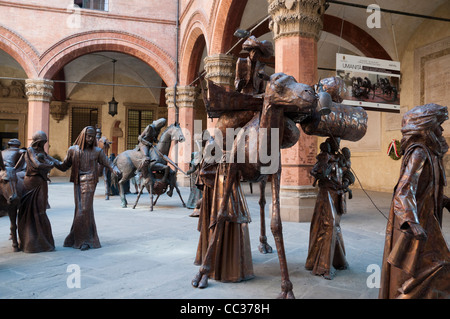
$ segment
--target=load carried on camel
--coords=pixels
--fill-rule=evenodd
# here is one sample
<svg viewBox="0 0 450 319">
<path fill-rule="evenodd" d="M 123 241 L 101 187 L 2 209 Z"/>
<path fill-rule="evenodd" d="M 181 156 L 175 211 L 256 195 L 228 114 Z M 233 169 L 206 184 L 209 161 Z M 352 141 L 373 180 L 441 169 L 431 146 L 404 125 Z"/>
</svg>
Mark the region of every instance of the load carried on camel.
<svg viewBox="0 0 450 319">
<path fill-rule="evenodd" d="M 358 141 L 366 134 L 368 117 L 366 111 L 361 107 L 340 104 L 341 99 L 340 95 L 335 93 L 340 92 L 331 84 L 340 85 L 338 81 L 326 78 L 321 81 L 328 85 L 319 85 L 317 91 L 319 98 L 317 103 L 320 109 L 328 109 L 331 111 L 326 114 L 322 112 L 317 112 L 307 115 L 298 113 L 293 110 L 286 109 L 285 115 L 289 120 L 300 124 L 305 134 L 327 137 L 331 135 L 345 140 L 354 141 Z M 261 112 L 264 100 L 265 94 L 253 95 L 245 94 L 235 91 L 228 91 L 223 87 L 216 84 L 207 79 L 207 89 L 202 87 L 203 93 L 203 97 L 207 113 L 210 118 L 217 118 L 226 113 L 244 111 L 257 112 Z M 323 91 L 332 94 L 321 94 Z M 284 103 L 280 101 L 277 103 Z"/>
</svg>

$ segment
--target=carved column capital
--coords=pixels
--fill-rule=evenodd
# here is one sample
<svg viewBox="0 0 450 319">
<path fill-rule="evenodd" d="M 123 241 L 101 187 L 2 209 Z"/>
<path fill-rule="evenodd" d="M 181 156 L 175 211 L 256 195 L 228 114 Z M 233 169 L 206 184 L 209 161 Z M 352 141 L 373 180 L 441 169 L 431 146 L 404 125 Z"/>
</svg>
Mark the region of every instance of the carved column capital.
<svg viewBox="0 0 450 319">
<path fill-rule="evenodd" d="M 193 108 L 198 92 L 194 86 L 177 86 L 176 91 L 176 101 L 178 108 Z M 165 95 L 168 108 L 175 107 L 175 87 L 167 87 Z"/>
<path fill-rule="evenodd" d="M 274 40 L 281 37 L 288 36 L 299 36 L 313 38 L 318 41 L 320 33 L 323 27 L 323 21 L 322 17 L 325 10 L 325 0 L 268 0 L 268 11 L 272 18 L 270 26 L 274 34 Z"/>
<path fill-rule="evenodd" d="M 25 81 L 26 95 L 29 101 L 35 101 L 51 103 L 50 102 L 52 98 L 53 86 L 53 81 L 45 79 L 26 79 Z"/>
<path fill-rule="evenodd" d="M 219 54 L 215 54 L 217 55 L 208 56 L 204 59 L 206 74 L 205 79 L 209 79 L 218 85 L 232 87 L 234 84 L 235 77 L 236 59 L 233 55 Z"/>
</svg>

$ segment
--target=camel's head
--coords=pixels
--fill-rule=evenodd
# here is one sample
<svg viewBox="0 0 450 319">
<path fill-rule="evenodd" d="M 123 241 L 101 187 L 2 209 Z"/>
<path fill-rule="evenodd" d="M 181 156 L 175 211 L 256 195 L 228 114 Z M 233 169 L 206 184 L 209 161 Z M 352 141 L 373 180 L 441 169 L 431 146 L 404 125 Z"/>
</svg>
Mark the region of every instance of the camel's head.
<svg viewBox="0 0 450 319">
<path fill-rule="evenodd" d="M 326 114 L 330 113 L 331 98 L 328 99 L 325 95 L 330 95 L 324 92 L 319 95 L 315 93 L 314 89 L 308 85 L 299 83 L 291 76 L 281 73 L 276 73 L 271 76 L 266 88 L 265 95 L 266 103 L 282 106 L 285 113 L 290 114 L 295 118 L 299 118 L 310 115 L 315 112 L 319 112 L 322 114 Z"/>
</svg>

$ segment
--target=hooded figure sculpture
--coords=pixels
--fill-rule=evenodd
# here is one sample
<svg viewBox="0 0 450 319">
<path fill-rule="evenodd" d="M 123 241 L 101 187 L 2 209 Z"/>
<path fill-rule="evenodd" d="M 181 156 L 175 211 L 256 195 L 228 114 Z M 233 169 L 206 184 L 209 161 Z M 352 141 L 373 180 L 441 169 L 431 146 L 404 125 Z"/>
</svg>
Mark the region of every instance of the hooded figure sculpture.
<svg viewBox="0 0 450 319">
<path fill-rule="evenodd" d="M 93 127 L 88 126 L 84 128 L 74 143 L 67 152 L 67 156 L 62 163 L 55 166 L 64 171 L 71 167 L 70 181 L 74 183 L 74 192 L 75 210 L 73 223 L 69 234 L 64 241 L 64 246 L 69 247 L 78 248 L 84 250 L 91 248 L 100 248 L 101 246 L 98 236 L 94 216 L 93 203 L 94 195 L 98 179 L 98 164 L 101 164 L 115 174 L 120 176 L 120 172 L 115 166 L 110 163 L 102 149 L 97 147 L 96 132 Z"/>
<path fill-rule="evenodd" d="M 401 142 L 403 156 L 399 180 L 395 188 L 387 226 L 379 298 L 390 298 L 408 299 L 417 298 L 450 298 L 450 252 L 441 230 L 443 206 L 449 209 L 449 199 L 443 195 L 443 189 L 446 184 L 445 172 L 442 163 L 443 156 L 448 150 L 448 146 L 442 134 L 443 130 L 441 124 L 448 119 L 447 107 L 434 104 L 428 104 L 422 106 L 418 106 L 405 113 L 402 124 L 402 130 L 403 137 Z"/>
<path fill-rule="evenodd" d="M 18 215 L 18 231 L 20 242 L 19 248 L 23 251 L 29 253 L 33 253 L 51 251 L 55 249 L 54 239 L 52 233 L 51 225 L 46 213 L 48 201 L 48 174 L 53 167 L 57 165 L 58 161 L 47 154 L 44 150 L 44 146 L 47 142 L 47 136 L 45 132 L 41 131 L 37 131 L 32 137 L 32 143 L 25 153 L 26 169 L 26 174 L 24 178 L 24 188 Z"/>
<path fill-rule="evenodd" d="M 273 54 L 273 46 L 271 42 L 267 41 L 259 41 L 254 36 L 250 36 L 243 44 L 243 49 L 249 53 L 248 58 L 238 58 L 236 65 L 236 70 L 235 87 L 236 91 L 251 95 L 255 95 L 263 93 L 265 88 L 264 81 L 269 80 L 269 76 L 265 72 L 265 64 L 259 61 L 260 58 L 270 58 Z"/>
</svg>

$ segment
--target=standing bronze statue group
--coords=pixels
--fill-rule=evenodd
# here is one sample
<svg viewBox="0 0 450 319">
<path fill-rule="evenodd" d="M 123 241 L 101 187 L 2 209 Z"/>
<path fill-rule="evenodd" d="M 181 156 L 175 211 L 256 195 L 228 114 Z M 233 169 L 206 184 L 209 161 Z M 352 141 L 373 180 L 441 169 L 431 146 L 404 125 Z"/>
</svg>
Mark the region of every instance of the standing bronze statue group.
<svg viewBox="0 0 450 319">
<path fill-rule="evenodd" d="M 198 186 L 203 191 L 199 217 L 200 238 L 195 263 L 201 267 L 191 282 L 194 287 L 203 288 L 208 287 L 208 278 L 226 282 L 244 280 L 254 277 L 250 253 L 247 224 L 250 220 L 240 185 L 240 179 L 261 183 L 261 253 L 272 252 L 265 239 L 264 208 L 264 186 L 269 179 L 272 184 L 272 210 L 271 229 L 276 243 L 281 271 L 281 298 L 294 298 L 292 282 L 290 282 L 283 240 L 279 201 L 281 165 L 273 172 L 265 173 L 260 158 L 250 163 L 250 154 L 258 154 L 258 143 L 251 143 L 246 133 L 251 130 L 277 129 L 277 147 L 273 149 L 268 142 L 265 149 L 280 154 L 280 149 L 291 147 L 297 142 L 300 132 L 294 123 L 299 123 L 305 134 L 328 137 L 321 145 L 316 164 L 311 172 L 319 189 L 311 224 L 308 254 L 305 266 L 313 274 L 332 280 L 336 269 L 346 269 L 348 266 L 340 223 L 341 216 L 346 212 L 346 198 L 352 199 L 350 187 L 355 181 L 348 148 L 340 148 L 340 140 L 357 141 L 365 135 L 367 128 L 367 114 L 362 108 L 342 105 L 342 81 L 338 78 L 323 79 L 314 90 L 281 73 L 267 77 L 264 72 L 264 65 L 256 59 L 272 52 L 270 43 L 249 37 L 242 47 L 250 53 L 248 59 L 238 59 L 236 70 L 235 92 L 227 92 L 209 81 L 204 99 L 209 116 L 218 118 L 216 129 L 225 136 L 226 128 L 243 128 L 235 138 L 232 147 L 226 147 L 227 138 L 223 138 L 222 149 L 211 146 L 216 142 L 211 138 L 206 147 L 203 159 L 199 166 Z M 413 109 L 404 115 L 402 148 L 404 155 L 399 182 L 395 188 L 389 221 L 387 225 L 380 294 L 380 298 L 450 298 L 450 253 L 441 230 L 443 206 L 450 208 L 450 201 L 443 194 L 443 187 L 446 183 L 441 157 L 447 152 L 448 147 L 443 137 L 441 124 L 448 119 L 446 107 L 430 104 Z M 229 163 L 209 161 L 208 157 L 218 157 L 207 148 L 223 153 L 219 157 L 226 157 L 228 151 L 232 159 Z M 245 163 L 236 163 L 236 157 L 240 145 L 245 151 Z M 227 262 L 223 261 L 231 249 L 239 258 L 228 257 Z M 263 80 L 269 80 L 264 92 L 261 88 Z M 267 133 L 269 141 L 275 137 Z"/>
<path fill-rule="evenodd" d="M 242 180 L 260 184 L 260 208 L 261 220 L 260 251 L 265 254 L 273 251 L 267 242 L 265 226 L 265 185 L 271 181 L 272 193 L 272 213 L 270 227 L 274 237 L 281 271 L 281 298 L 294 298 L 293 286 L 290 280 L 283 238 L 280 205 L 281 149 L 292 147 L 300 136 L 299 124 L 305 134 L 326 137 L 311 173 L 319 190 L 311 222 L 308 252 L 305 268 L 313 274 L 332 280 L 337 270 L 348 268 L 340 218 L 347 212 L 346 200 L 352 198 L 350 187 L 355 181 L 349 148 L 340 148 L 340 140 L 357 141 L 365 135 L 367 128 L 367 114 L 362 108 L 341 105 L 342 82 L 337 78 L 323 79 L 315 88 L 299 83 L 291 76 L 281 73 L 267 75 L 259 58 L 273 55 L 272 43 L 259 40 L 251 36 L 242 46 L 249 53 L 249 58 L 237 60 L 235 91 L 227 91 L 208 81 L 203 95 L 209 116 L 218 118 L 215 135 L 203 136 L 204 143 L 193 160 L 188 174 L 194 174 L 188 208 L 195 208 L 200 235 L 194 263 L 200 267 L 191 284 L 197 288 L 207 288 L 209 279 L 225 282 L 236 282 L 254 278 L 248 224 L 252 219 L 241 185 Z M 184 206 L 176 181 L 176 172 L 170 168 L 168 155 L 172 141 L 183 141 L 184 137 L 177 123 L 170 125 L 161 133 L 167 121 L 160 118 L 147 126 L 139 137 L 137 148 L 120 153 L 112 162 L 107 157 L 108 142 L 96 135 L 96 129 L 90 126 L 83 129 L 62 162 L 46 154 L 44 147 L 48 140 L 44 132 L 36 131 L 27 150 L 20 149 L 20 141 L 11 139 L 8 149 L 0 153 L 0 209 L 7 212 L 11 221 L 11 234 L 14 250 L 34 253 L 55 250 L 50 222 L 47 216 L 49 171 L 54 168 L 65 171 L 71 168 L 70 180 L 74 185 L 74 217 L 70 231 L 64 241 L 64 246 L 83 250 L 101 247 L 94 216 L 93 201 L 99 176 L 109 172 L 119 186 L 122 208 L 127 206 L 123 184 L 139 173 L 141 184 L 135 207 L 144 187 L 150 192 L 152 209 L 154 196 L 177 191 Z M 442 160 L 449 148 L 442 134 L 442 123 L 448 119 L 448 107 L 432 104 L 414 107 L 403 116 L 401 150 L 403 156 L 399 181 L 395 187 L 387 226 L 379 298 L 450 298 L 450 252 L 441 229 L 443 208 L 450 209 L 450 200 L 443 194 L 446 178 Z M 242 128 L 233 140 L 226 139 L 227 129 Z"/>
<path fill-rule="evenodd" d="M 48 140 L 45 132 L 39 131 L 34 134 L 30 146 L 24 151 L 8 149 L 5 153 L 6 160 L 0 162 L 5 163 L 2 168 L 2 185 L 6 186 L 1 189 L 2 195 L 0 203 L 1 208 L 7 211 L 11 219 L 11 236 L 13 240 L 13 247 L 15 251 L 21 250 L 28 253 L 35 253 L 55 250 L 55 245 L 51 227 L 46 211 L 49 206 L 48 199 L 48 176 L 51 169 L 56 168 L 64 172 L 71 167 L 70 181 L 74 184 L 74 195 L 75 209 L 73 223 L 69 233 L 64 242 L 64 246 L 84 250 L 101 247 L 97 232 L 93 207 L 93 201 L 99 173 L 98 165 L 105 167 L 115 174 L 120 175 L 121 173 L 115 166 L 111 165 L 102 149 L 97 146 L 96 131 L 94 127 L 85 127 L 67 152 L 67 156 L 62 162 L 52 157 L 46 153 L 44 147 Z M 10 194 L 12 189 L 14 196 L 4 196 Z"/>
</svg>

